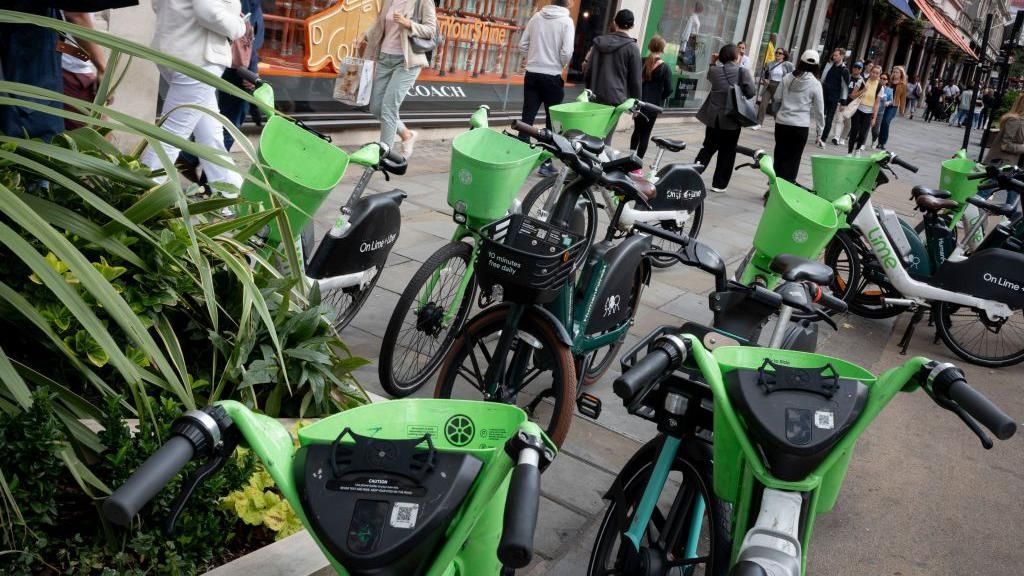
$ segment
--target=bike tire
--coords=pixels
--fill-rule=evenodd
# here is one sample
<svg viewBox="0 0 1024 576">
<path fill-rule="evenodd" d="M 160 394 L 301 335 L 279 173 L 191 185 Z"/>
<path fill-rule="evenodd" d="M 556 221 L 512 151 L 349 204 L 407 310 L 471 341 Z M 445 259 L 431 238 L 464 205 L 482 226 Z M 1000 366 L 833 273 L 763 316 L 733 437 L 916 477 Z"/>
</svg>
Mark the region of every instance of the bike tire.
<svg viewBox="0 0 1024 576">
<path fill-rule="evenodd" d="M 699 233 L 702 223 L 704 207 L 703 202 L 694 209 L 691 217 L 688 228 L 684 230 L 673 221 L 661 221 L 650 225 L 677 234 L 683 233 L 692 238 L 696 238 Z M 656 256 L 652 255 L 650 259 L 652 266 L 663 269 L 668 268 L 680 262 L 677 258 L 662 256 Z M 683 248 L 682 246 L 675 243 L 662 240 L 656 238 L 652 240 L 652 245 L 655 249 L 676 252 Z"/>
<path fill-rule="evenodd" d="M 383 271 L 383 266 L 377 270 L 371 281 L 363 289 L 357 286 L 345 288 L 332 289 L 322 294 L 321 301 L 330 304 L 336 311 L 334 325 L 337 331 L 341 333 L 355 317 L 369 298 Z"/>
<path fill-rule="evenodd" d="M 382 341 L 378 369 L 379 380 L 385 391 L 393 397 L 405 397 L 417 391 L 436 371 L 466 319 L 472 306 L 477 283 L 475 275 L 471 278 L 455 316 L 447 327 L 440 316 L 454 301 L 458 285 L 471 264 L 473 249 L 471 245 L 460 241 L 446 244 L 429 257 L 419 268 L 403 291 L 392 313 Z M 417 303 L 436 272 L 443 276 L 433 287 L 424 307 L 417 311 Z M 445 274 L 453 266 L 458 273 Z"/>
<path fill-rule="evenodd" d="M 494 351 L 487 348 L 488 341 L 496 344 L 509 310 L 506 306 L 482 311 L 467 322 L 446 356 L 438 373 L 434 397 L 439 398 L 489 399 L 483 391 L 486 370 Z M 555 444 L 561 446 L 570 428 L 576 397 L 576 372 L 570 348 L 561 341 L 555 327 L 533 314 L 526 312 L 516 332 L 529 334 L 540 346 L 532 355 L 531 363 L 535 369 L 550 368 L 552 385 L 533 389 L 539 393 L 550 392 L 552 401 L 549 416 L 536 419 L 529 409 L 527 414 L 540 425 Z M 521 408 L 526 406 L 536 397 L 517 393 L 513 399 Z M 479 360 L 476 353 L 478 346 L 483 353 Z M 461 376 L 462 382 L 456 382 Z"/>
<path fill-rule="evenodd" d="M 671 480 L 678 480 L 678 491 L 674 497 L 690 498 L 692 502 L 699 495 L 705 499 L 706 509 L 698 556 L 707 556 L 708 560 L 704 565 L 688 566 L 679 572 L 685 576 L 726 576 L 729 571 L 729 561 L 732 548 L 730 522 L 731 515 L 730 506 L 714 494 L 712 479 L 713 466 L 711 460 L 697 459 L 685 454 L 683 445 L 673 462 L 668 487 L 675 484 Z M 588 565 L 588 576 L 602 576 L 613 573 L 620 574 L 628 573 L 623 566 L 622 536 L 628 529 L 656 462 L 664 437 L 660 435 L 641 448 L 619 474 L 613 486 L 620 487 L 624 496 L 619 502 L 613 495 L 600 524 Z M 651 521 L 660 536 L 667 514 L 661 511 L 663 502 L 660 498 Z M 670 543 L 665 548 L 680 556 L 689 533 L 689 529 L 681 529 L 677 542 Z M 625 514 L 618 509 L 620 502 L 625 505 Z M 664 508 L 674 504 L 670 500 Z M 645 539 L 649 537 L 649 532 L 645 531 Z M 689 438 L 688 442 L 701 441 Z M 702 535 L 707 529 L 707 536 Z"/>
<path fill-rule="evenodd" d="M 550 176 L 540 180 L 530 189 L 524 198 L 521 207 L 521 213 L 540 220 L 547 221 L 547 217 L 538 210 L 543 206 L 544 196 L 552 191 L 557 176 Z M 597 204 L 592 192 L 589 187 L 581 198 L 586 204 L 584 230 L 574 230 L 573 233 L 581 233 L 586 240 L 587 244 L 584 248 L 584 253 L 588 251 L 596 239 L 598 216 Z"/>
<path fill-rule="evenodd" d="M 987 321 L 984 311 L 968 308 L 947 302 L 937 302 L 933 309 L 934 317 L 939 337 L 948 348 L 965 361 L 973 364 L 991 368 L 1000 368 L 1014 365 L 1024 361 L 1024 311 L 1015 309 L 1012 316 L 999 326 L 999 333 L 1010 326 L 1016 327 L 1011 332 L 1021 336 L 1016 343 L 1008 347 L 1009 353 L 998 355 L 986 355 L 989 347 L 985 346 L 986 353 L 971 350 L 967 347 L 964 336 L 976 333 L 984 337 L 985 331 L 992 332 L 990 327 L 993 323 Z M 963 317 L 966 328 L 953 327 L 953 316 Z M 1000 351 L 1008 348 L 1000 347 Z"/>
<path fill-rule="evenodd" d="M 872 252 L 864 246 L 860 239 L 845 231 L 841 231 L 835 238 L 843 238 L 838 242 L 830 242 L 825 251 L 825 264 L 835 269 L 842 254 L 853 261 L 858 274 L 841 284 L 838 278 L 833 290 L 835 295 L 847 302 L 849 312 L 860 317 L 879 320 L 892 318 L 901 314 L 906 308 L 883 304 L 882 297 L 901 297 L 897 290 L 887 282 L 875 283 L 873 288 L 868 289 L 871 277 L 866 267 L 870 265 L 878 266 L 877 260 Z"/>
</svg>

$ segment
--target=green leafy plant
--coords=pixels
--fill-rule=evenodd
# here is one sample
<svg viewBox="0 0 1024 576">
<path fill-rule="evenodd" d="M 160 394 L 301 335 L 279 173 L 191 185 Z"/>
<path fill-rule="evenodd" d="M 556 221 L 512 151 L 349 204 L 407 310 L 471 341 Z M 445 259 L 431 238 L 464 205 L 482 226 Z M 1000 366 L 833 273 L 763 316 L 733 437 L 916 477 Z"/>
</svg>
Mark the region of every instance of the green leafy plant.
<svg viewBox="0 0 1024 576">
<path fill-rule="evenodd" d="M 303 529 L 301 522 L 288 502 L 276 491 L 274 482 L 269 473 L 261 467 L 249 478 L 248 483 L 242 488 L 227 495 L 221 503 L 222 508 L 237 515 L 239 519 L 251 526 L 263 526 L 274 532 L 276 541 L 282 539 Z"/>
</svg>

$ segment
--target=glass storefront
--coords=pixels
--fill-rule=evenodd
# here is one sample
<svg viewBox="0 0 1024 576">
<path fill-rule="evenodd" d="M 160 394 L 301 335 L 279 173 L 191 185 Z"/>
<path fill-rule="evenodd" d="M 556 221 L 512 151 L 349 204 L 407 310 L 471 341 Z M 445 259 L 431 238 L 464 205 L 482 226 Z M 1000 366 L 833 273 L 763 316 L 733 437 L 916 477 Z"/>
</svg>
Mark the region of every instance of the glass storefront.
<svg viewBox="0 0 1024 576">
<path fill-rule="evenodd" d="M 523 29 L 530 17 L 550 1 L 544 0 L 436 0 L 438 23 L 444 42 L 433 55 L 431 66 L 423 70 L 403 106 L 403 112 L 451 112 L 469 110 L 486 103 L 494 110 L 516 110 L 521 108 L 523 72 L 518 46 Z M 352 109 L 332 100 L 333 88 L 338 63 L 343 57 L 355 55 L 357 41 L 374 22 L 381 8 L 382 0 L 263 0 L 267 36 L 260 52 L 260 73 L 273 82 L 281 105 L 296 112 L 331 113 L 350 113 Z M 571 84 L 579 75 L 578 68 L 593 37 L 606 30 L 615 6 L 615 0 L 582 0 L 574 3 L 571 13 L 577 23 L 576 52 L 568 73 L 567 97 L 574 97 L 581 88 Z"/>
<path fill-rule="evenodd" d="M 672 66 L 675 89 L 666 106 L 672 108 L 694 110 L 700 107 L 708 93 L 707 70 L 714 64 L 713 59 L 722 46 L 729 43 L 736 43 L 742 40 L 750 12 L 751 0 L 653 0 L 650 5 L 647 28 L 644 37 L 645 43 L 657 33 L 666 40 L 665 61 Z"/>
</svg>

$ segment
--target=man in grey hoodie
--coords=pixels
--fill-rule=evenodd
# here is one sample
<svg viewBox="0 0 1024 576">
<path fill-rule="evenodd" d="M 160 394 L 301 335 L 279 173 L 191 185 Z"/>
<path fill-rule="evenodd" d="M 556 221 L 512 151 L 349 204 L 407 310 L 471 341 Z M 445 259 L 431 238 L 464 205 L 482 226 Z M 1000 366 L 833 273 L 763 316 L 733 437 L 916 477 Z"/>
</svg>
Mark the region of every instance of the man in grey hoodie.
<svg viewBox="0 0 1024 576">
<path fill-rule="evenodd" d="M 525 69 L 522 121 L 527 124 L 533 124 L 541 104 L 545 107 L 547 128 L 551 130 L 550 107 L 561 103 L 564 97 L 564 83 L 562 72 L 571 60 L 574 44 L 574 25 L 569 12 L 570 0 L 553 0 L 552 4 L 545 6 L 531 17 L 523 33 L 519 47 L 525 62 Z M 538 170 L 542 177 L 556 172 L 549 160 Z"/>
<path fill-rule="evenodd" d="M 584 71 L 587 87 L 595 93 L 596 100 L 601 103 L 616 106 L 630 98 L 640 98 L 642 86 L 642 66 L 640 50 L 635 39 L 627 33 L 633 27 L 636 20 L 631 10 L 624 9 L 615 14 L 610 33 L 596 37 L 584 63 Z"/>
</svg>

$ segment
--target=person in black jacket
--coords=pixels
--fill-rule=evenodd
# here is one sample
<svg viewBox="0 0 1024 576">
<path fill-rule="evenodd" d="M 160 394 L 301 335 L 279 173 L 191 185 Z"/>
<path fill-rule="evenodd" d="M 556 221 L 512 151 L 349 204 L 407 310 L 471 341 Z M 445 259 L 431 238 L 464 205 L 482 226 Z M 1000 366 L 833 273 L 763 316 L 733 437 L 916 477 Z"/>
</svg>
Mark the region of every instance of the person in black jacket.
<svg viewBox="0 0 1024 576">
<path fill-rule="evenodd" d="M 826 142 L 832 127 L 834 116 L 838 106 L 846 97 L 851 75 L 844 62 L 845 54 L 845 48 L 835 48 L 832 54 L 831 59 L 822 72 L 821 81 L 824 100 L 824 126 L 820 142 Z"/>
<path fill-rule="evenodd" d="M 711 190 L 718 193 L 724 193 L 730 181 L 735 161 L 736 148 L 740 134 L 741 126 L 729 114 L 729 92 L 738 84 L 744 97 L 748 99 L 753 98 L 755 94 L 754 82 L 749 70 L 737 64 L 738 50 L 735 44 L 727 44 L 720 49 L 718 55 L 719 65 L 713 66 L 708 70 L 707 77 L 710 84 L 710 91 L 697 115 L 697 119 L 706 126 L 705 138 L 702 147 L 695 160 L 706 167 L 713 156 L 718 152 L 718 159 L 712 183 Z"/>
<path fill-rule="evenodd" d="M 671 91 L 672 74 L 668 65 L 661 59 L 666 43 L 662 37 L 655 35 L 648 43 L 649 54 L 645 59 L 643 64 L 642 101 L 662 107 L 665 100 Z M 641 159 L 645 155 L 656 118 L 657 113 L 648 113 L 646 117 L 640 114 L 634 116 L 635 127 L 631 139 L 630 147 Z"/>
<path fill-rule="evenodd" d="M 633 28 L 635 21 L 632 11 L 624 9 L 616 13 L 611 28 L 611 32 L 597 37 L 583 64 L 585 77 L 586 87 L 593 91 L 597 102 L 608 105 L 617 106 L 630 98 L 640 98 L 642 82 L 641 71 L 642 65 L 639 47 L 635 39 L 628 35 L 628 30 Z"/>
</svg>

